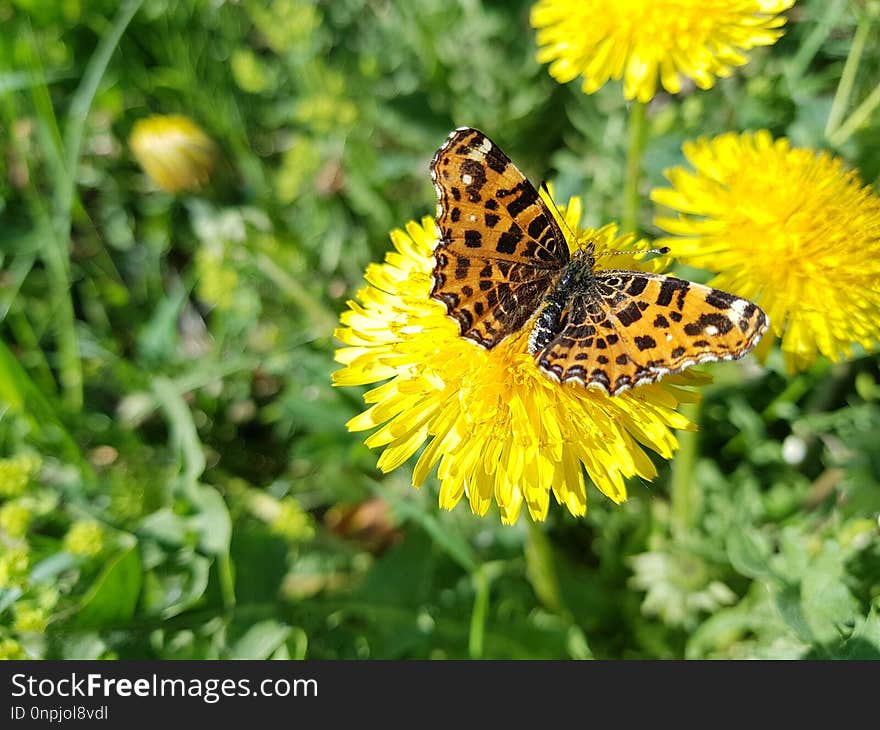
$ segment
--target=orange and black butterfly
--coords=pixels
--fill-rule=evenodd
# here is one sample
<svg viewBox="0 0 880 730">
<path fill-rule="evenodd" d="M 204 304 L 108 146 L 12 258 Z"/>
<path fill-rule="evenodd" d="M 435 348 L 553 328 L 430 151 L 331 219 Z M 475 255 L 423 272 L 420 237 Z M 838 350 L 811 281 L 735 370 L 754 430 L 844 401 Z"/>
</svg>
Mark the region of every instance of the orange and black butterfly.
<svg viewBox="0 0 880 730">
<path fill-rule="evenodd" d="M 461 127 L 451 134 L 432 160 L 431 173 L 438 196 L 437 224 L 441 235 L 435 250 L 432 297 L 444 303 L 450 316 L 458 322 L 462 336 L 489 350 L 513 333 L 530 326 L 529 349 L 541 371 L 555 381 L 599 388 L 612 395 L 699 363 L 740 358 L 756 345 L 769 323 L 764 311 L 750 301 L 713 288 L 669 276 L 635 271 L 595 269 L 593 244 L 572 254 L 558 223 L 534 187 L 499 148 L 479 130 Z"/>
</svg>

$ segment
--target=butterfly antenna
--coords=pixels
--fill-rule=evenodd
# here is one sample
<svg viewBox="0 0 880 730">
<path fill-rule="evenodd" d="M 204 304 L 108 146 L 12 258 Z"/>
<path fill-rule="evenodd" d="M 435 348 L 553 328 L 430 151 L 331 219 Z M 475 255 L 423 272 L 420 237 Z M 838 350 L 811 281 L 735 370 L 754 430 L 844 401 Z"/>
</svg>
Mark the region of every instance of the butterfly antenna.
<svg viewBox="0 0 880 730">
<path fill-rule="evenodd" d="M 664 246 L 663 247 L 644 250 L 629 250 L 609 251 L 607 250 L 596 253 L 597 256 L 624 255 L 647 254 L 656 254 L 663 255 L 667 254 L 671 251 L 670 247 Z"/>
<path fill-rule="evenodd" d="M 573 241 L 578 242 L 578 239 L 576 234 L 569 225 L 564 215 L 561 210 L 556 204 L 550 191 L 546 181 L 542 180 L 539 187 L 547 194 L 547 197 L 557 214 L 558 219 L 561 220 L 563 225 L 571 236 Z"/>
</svg>

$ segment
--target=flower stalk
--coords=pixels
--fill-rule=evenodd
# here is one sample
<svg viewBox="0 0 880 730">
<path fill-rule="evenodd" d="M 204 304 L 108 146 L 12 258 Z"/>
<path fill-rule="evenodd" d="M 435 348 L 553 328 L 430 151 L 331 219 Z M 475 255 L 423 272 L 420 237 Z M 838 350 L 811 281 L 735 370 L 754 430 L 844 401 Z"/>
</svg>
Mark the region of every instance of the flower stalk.
<svg viewBox="0 0 880 730">
<path fill-rule="evenodd" d="M 849 103 L 857 72 L 865 46 L 871 25 L 869 16 L 864 16 L 860 20 L 849 51 L 826 124 L 825 131 L 826 139 L 831 140 L 839 129 L 841 120 Z"/>
<path fill-rule="evenodd" d="M 471 576 L 475 594 L 469 633 L 468 650 L 470 659 L 481 659 L 484 651 L 484 640 L 489 604 L 490 581 L 484 566 L 480 565 L 473 572 Z"/>
<path fill-rule="evenodd" d="M 622 227 L 622 231 L 638 233 L 639 223 L 638 217 L 640 205 L 639 187 L 642 170 L 642 162 L 647 136 L 646 104 L 636 101 L 631 104 L 628 128 L 628 146 L 625 173 Z"/>
<path fill-rule="evenodd" d="M 671 512 L 673 529 L 682 534 L 692 528 L 697 518 L 700 495 L 694 476 L 698 453 L 699 435 L 696 431 L 683 431 L 678 435 L 679 449 L 672 464 L 670 490 Z M 696 424 L 699 420 L 699 403 L 689 403 L 682 406 L 681 411 L 692 422 Z"/>
</svg>

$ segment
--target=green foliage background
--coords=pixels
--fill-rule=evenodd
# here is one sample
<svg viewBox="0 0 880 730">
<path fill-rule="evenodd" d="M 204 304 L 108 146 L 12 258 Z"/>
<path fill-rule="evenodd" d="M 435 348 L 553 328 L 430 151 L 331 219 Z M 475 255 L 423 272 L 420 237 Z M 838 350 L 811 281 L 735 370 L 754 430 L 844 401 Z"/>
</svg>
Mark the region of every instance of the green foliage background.
<svg viewBox="0 0 880 730">
<path fill-rule="evenodd" d="M 698 436 L 682 436 L 682 451 L 653 484 L 631 483 L 629 501 L 617 508 L 592 488 L 589 514 L 578 521 L 556 506 L 545 524 L 503 527 L 494 513 L 478 519 L 463 504 L 451 514 L 437 510 L 435 484 L 412 490 L 407 467 L 382 476 L 370 451 L 343 424 L 363 408 L 358 391 L 330 388 L 336 318 L 361 284 L 365 264 L 385 256 L 389 230 L 435 210 L 427 161 L 451 129 L 466 124 L 488 131 L 533 180 L 553 180 L 558 196 L 584 195 L 588 226 L 620 219 L 627 108 L 616 83 L 585 97 L 576 83 L 560 87 L 536 61 L 528 1 L 149 0 L 145 2 L 0 0 L 0 215 L 0 587 L 0 656 L 60 658 L 603 658 L 880 658 L 880 487 L 880 391 L 876 356 L 786 377 L 776 357 L 744 385 L 739 364 L 712 367 L 715 384 L 705 389 Z M 880 57 L 876 3 L 803 0 L 790 12 L 786 36 L 712 91 L 659 97 L 651 104 L 640 226 L 655 236 L 647 193 L 680 158 L 681 141 L 724 131 L 764 128 L 801 146 L 832 149 L 873 183 L 880 172 L 880 115 L 873 113 Z M 126 142 L 134 122 L 152 113 L 185 113 L 205 128 L 223 153 L 211 188 L 178 198 L 155 190 L 133 161 Z M 857 28 L 864 49 L 841 122 L 860 112 L 848 135 L 825 133 L 828 117 Z"/>
</svg>

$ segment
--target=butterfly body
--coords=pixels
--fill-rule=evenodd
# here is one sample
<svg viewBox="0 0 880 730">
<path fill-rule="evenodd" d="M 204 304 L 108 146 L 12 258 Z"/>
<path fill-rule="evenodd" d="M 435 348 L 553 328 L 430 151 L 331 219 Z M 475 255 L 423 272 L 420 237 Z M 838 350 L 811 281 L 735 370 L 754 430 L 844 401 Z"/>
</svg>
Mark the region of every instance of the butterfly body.
<svg viewBox="0 0 880 730">
<path fill-rule="evenodd" d="M 592 255 L 588 259 L 586 252 L 578 251 L 565 266 L 558 277 L 544 295 L 543 303 L 532 327 L 529 339 L 529 352 L 534 355 L 538 353 L 558 336 L 564 328 L 567 317 L 567 310 L 572 299 L 577 296 L 592 298 L 596 296 L 598 283 L 592 271 L 593 263 Z"/>
<path fill-rule="evenodd" d="M 462 336 L 489 350 L 530 323 L 529 348 L 540 371 L 555 381 L 599 388 L 613 395 L 701 362 L 739 358 L 752 349 L 767 327 L 767 317 L 755 304 L 734 295 L 673 277 L 636 271 L 597 269 L 592 243 L 570 255 L 567 241 L 554 217 L 531 184 L 496 145 L 478 130 L 463 128 L 453 132 L 435 156 L 430 167 L 438 196 L 437 222 L 441 233 L 435 252 L 432 297 L 445 304 L 448 314 L 458 322 Z"/>
</svg>

